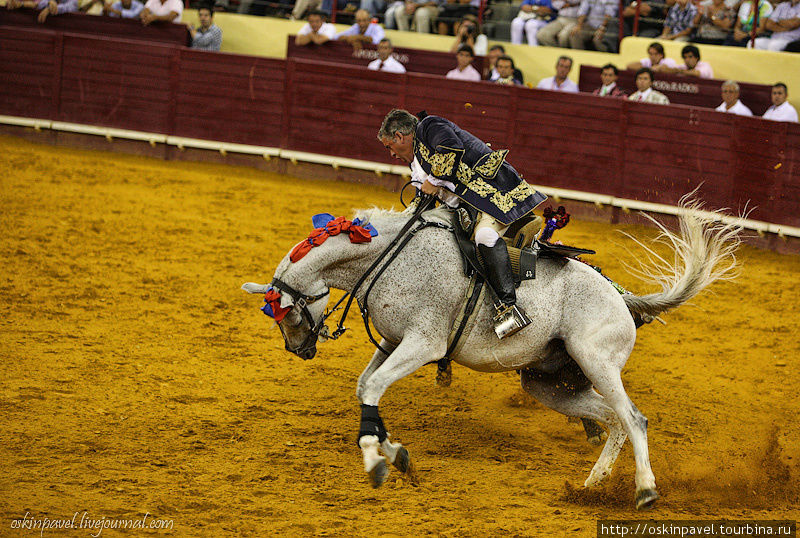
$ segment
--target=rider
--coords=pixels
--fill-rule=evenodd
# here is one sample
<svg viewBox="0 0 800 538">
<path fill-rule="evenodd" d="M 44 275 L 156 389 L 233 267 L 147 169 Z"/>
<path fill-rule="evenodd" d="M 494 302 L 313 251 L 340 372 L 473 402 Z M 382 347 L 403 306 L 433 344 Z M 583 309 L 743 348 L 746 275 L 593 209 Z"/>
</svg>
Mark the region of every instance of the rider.
<svg viewBox="0 0 800 538">
<path fill-rule="evenodd" d="M 487 267 L 486 276 L 502 304 L 494 318 L 495 331 L 500 338 L 514 333 L 528 325 L 530 321 L 523 309 L 516 305 L 515 281 L 506 244 L 501 238 L 511 224 L 527 215 L 546 198 L 522 179 L 514 168 L 504 160 L 508 150 L 493 150 L 478 138 L 443 117 L 422 114 L 420 119 L 403 109 L 395 109 L 386 114 L 377 136 L 393 157 L 411 163 L 412 183 L 424 193 L 437 196 L 451 208 L 463 204 L 478 211 L 474 239 Z"/>
</svg>

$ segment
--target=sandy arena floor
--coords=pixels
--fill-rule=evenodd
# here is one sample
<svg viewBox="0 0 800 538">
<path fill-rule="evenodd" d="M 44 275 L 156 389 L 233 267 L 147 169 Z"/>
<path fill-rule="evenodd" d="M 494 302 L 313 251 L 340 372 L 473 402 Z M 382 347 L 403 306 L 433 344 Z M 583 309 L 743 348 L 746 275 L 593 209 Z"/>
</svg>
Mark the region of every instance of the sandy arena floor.
<svg viewBox="0 0 800 538">
<path fill-rule="evenodd" d="M 435 367 L 427 367 L 390 388 L 380 405 L 389 430 L 408 447 L 419 471 L 418 486 L 393 473 L 381 490 L 369 488 L 355 441 L 359 415 L 354 384 L 372 351 L 356 313 L 344 338 L 321 346 L 316 359 L 306 363 L 284 351 L 280 333 L 259 310 L 261 300 L 238 289 L 244 281 L 268 282 L 279 259 L 311 229 L 310 216 L 323 211 L 351 216 L 353 208 L 398 205 L 396 195 L 370 186 L 293 179 L 243 168 L 169 162 L 37 145 L 0 136 L 1 293 L 0 317 L 0 536 L 29 536 L 33 531 L 12 530 L 13 520 L 25 516 L 71 518 L 76 511 L 97 518 L 167 518 L 175 528 L 152 534 L 181 536 L 256 535 L 299 536 L 595 536 L 597 519 L 656 517 L 660 519 L 800 519 L 800 424 L 797 419 L 800 259 L 742 247 L 742 276 L 734 283 L 717 283 L 690 304 L 664 316 L 669 324 L 645 326 L 623 376 L 630 396 L 649 419 L 650 452 L 662 499 L 647 515 L 633 510 L 633 455 L 628 443 L 607 486 L 589 492 L 581 487 L 601 449 L 589 445 L 580 426 L 522 396 L 516 375 L 486 375 L 455 367 L 453 386 L 443 390 L 434 384 Z M 597 249 L 593 261 L 631 290 L 643 292 L 621 266 L 629 243 L 610 225 L 576 221 L 556 236 L 564 242 Z M 650 228 L 623 226 L 639 237 L 653 237 Z M 87 536 L 83 531 L 44 532 L 52 536 Z M 123 535 L 107 529 L 102 536 Z"/>
</svg>

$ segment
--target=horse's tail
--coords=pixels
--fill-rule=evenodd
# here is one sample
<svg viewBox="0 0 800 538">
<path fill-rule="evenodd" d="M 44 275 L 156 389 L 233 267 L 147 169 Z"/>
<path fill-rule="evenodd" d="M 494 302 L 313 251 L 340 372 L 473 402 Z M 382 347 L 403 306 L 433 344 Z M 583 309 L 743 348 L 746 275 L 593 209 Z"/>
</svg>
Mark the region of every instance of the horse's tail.
<svg viewBox="0 0 800 538">
<path fill-rule="evenodd" d="M 724 223 L 718 214 L 701 211 L 702 203 L 693 198 L 694 192 L 683 197 L 680 202 L 682 209 L 679 215 L 680 233 L 674 234 L 653 218 L 645 214 L 662 231 L 655 242 L 667 245 L 673 251 L 672 260 L 668 261 L 638 240 L 626 234 L 647 252 L 644 260 L 640 260 L 638 268 L 627 268 L 633 273 L 648 282 L 661 285 L 662 292 L 639 296 L 627 294 L 622 297 L 631 312 L 654 317 L 676 307 L 689 300 L 716 280 L 733 280 L 738 274 L 735 253 L 740 244 L 739 234 L 742 228 L 736 221 Z"/>
</svg>

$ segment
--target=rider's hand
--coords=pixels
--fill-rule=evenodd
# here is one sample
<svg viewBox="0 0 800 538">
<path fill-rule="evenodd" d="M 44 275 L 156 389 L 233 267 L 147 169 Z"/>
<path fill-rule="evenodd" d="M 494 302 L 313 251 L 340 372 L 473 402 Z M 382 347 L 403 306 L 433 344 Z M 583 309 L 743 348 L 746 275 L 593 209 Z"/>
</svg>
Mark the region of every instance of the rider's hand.
<svg viewBox="0 0 800 538">
<path fill-rule="evenodd" d="M 434 186 L 427 180 L 421 184 L 420 190 L 424 193 L 430 195 L 434 195 L 438 194 L 439 187 Z"/>
</svg>

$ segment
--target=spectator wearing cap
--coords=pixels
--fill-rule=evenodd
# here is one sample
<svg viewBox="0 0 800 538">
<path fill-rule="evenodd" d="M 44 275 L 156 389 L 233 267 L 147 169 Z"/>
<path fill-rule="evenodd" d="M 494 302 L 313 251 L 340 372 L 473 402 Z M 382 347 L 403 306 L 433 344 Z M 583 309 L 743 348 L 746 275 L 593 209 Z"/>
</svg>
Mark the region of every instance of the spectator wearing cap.
<svg viewBox="0 0 800 538">
<path fill-rule="evenodd" d="M 648 47 L 647 51 L 648 57 L 644 58 L 637 62 L 633 62 L 628 65 L 626 69 L 635 70 L 645 67 L 650 68 L 653 72 L 657 72 L 663 70 L 673 69 L 677 68 L 677 64 L 674 60 L 665 57 L 664 48 L 659 42 L 653 42 Z"/>
<path fill-rule="evenodd" d="M 762 117 L 765 119 L 776 121 L 793 122 L 798 123 L 798 114 L 796 110 L 791 104 L 787 102 L 788 94 L 787 86 L 783 82 L 779 82 L 773 85 L 771 94 L 772 104 Z"/>
<path fill-rule="evenodd" d="M 335 38 L 336 32 L 335 25 L 325 22 L 326 14 L 320 11 L 310 11 L 307 17 L 307 22 L 300 30 L 295 38 L 295 45 L 302 46 L 312 44 L 321 45 Z"/>
<path fill-rule="evenodd" d="M 49 16 L 60 15 L 66 13 L 73 13 L 78 11 L 78 0 L 8 0 L 6 7 L 11 10 L 23 7 L 39 10 L 39 14 L 37 18 L 39 23 L 44 23 Z"/>
<path fill-rule="evenodd" d="M 615 65 L 608 63 L 601 68 L 601 75 L 602 86 L 593 91 L 593 95 L 604 97 L 609 97 L 626 98 L 627 94 L 617 85 L 619 70 Z"/>
<path fill-rule="evenodd" d="M 392 56 L 393 48 L 390 40 L 384 37 L 377 46 L 378 58 L 372 61 L 367 67 L 372 70 L 382 71 L 396 73 L 406 73 L 406 68 Z"/>
<path fill-rule="evenodd" d="M 663 94 L 651 88 L 654 78 L 654 74 L 651 68 L 645 67 L 641 67 L 636 73 L 635 79 L 637 87 L 637 91 L 627 98 L 632 101 L 669 105 L 669 99 Z"/>
<path fill-rule="evenodd" d="M 578 93 L 579 91 L 577 84 L 570 80 L 568 76 L 573 64 L 572 58 L 568 56 L 560 56 L 557 61 L 556 68 L 556 75 L 543 79 L 538 83 L 537 88 L 540 89 L 573 93 Z"/>
<path fill-rule="evenodd" d="M 496 62 L 496 69 L 498 73 L 498 78 L 494 80 L 495 83 L 503 85 L 522 85 L 522 81 L 515 76 L 516 67 L 512 58 L 507 55 L 501 55 Z"/>
<path fill-rule="evenodd" d="M 148 0 L 145 4 L 140 16 L 143 24 L 148 25 L 155 22 L 170 22 L 179 24 L 184 7 L 182 0 Z"/>
<path fill-rule="evenodd" d="M 800 0 L 789 0 L 778 4 L 770 16 L 766 23 L 766 29 L 772 32 L 771 37 L 760 37 L 755 40 L 755 48 L 759 49 L 775 51 L 783 51 L 789 43 L 800 40 Z"/>
<path fill-rule="evenodd" d="M 446 74 L 446 78 L 451 79 L 473 81 L 480 81 L 481 79 L 480 73 L 471 65 L 474 58 L 474 52 L 471 46 L 467 45 L 461 45 L 456 54 L 457 67 Z"/>
<path fill-rule="evenodd" d="M 192 37 L 192 48 L 211 51 L 220 51 L 222 40 L 222 31 L 218 26 L 213 23 L 213 12 L 210 7 L 203 6 L 197 9 L 199 23 L 199 27 L 195 28 L 192 24 L 187 25 Z"/>
<path fill-rule="evenodd" d="M 721 91 L 723 102 L 716 110 L 722 112 L 745 116 L 751 116 L 753 115 L 751 110 L 739 100 L 740 90 L 738 83 L 732 80 L 728 80 L 723 83 L 721 87 Z"/>
<path fill-rule="evenodd" d="M 377 45 L 385 36 L 384 29 L 378 24 L 372 21 L 369 12 L 360 8 L 355 14 L 355 22 L 351 27 L 335 36 L 336 40 L 348 42 L 356 49 L 361 48 L 363 44 L 372 44 Z"/>
<path fill-rule="evenodd" d="M 104 6 L 104 13 L 112 17 L 116 17 L 128 19 L 134 19 L 139 18 L 140 14 L 144 7 L 144 5 L 138 0 L 120 0 L 112 4 Z"/>
</svg>

